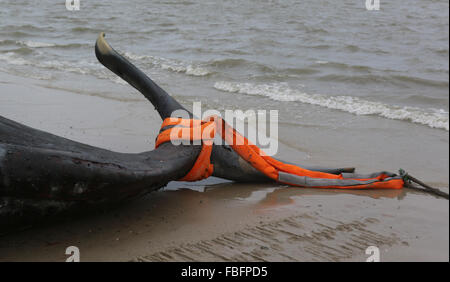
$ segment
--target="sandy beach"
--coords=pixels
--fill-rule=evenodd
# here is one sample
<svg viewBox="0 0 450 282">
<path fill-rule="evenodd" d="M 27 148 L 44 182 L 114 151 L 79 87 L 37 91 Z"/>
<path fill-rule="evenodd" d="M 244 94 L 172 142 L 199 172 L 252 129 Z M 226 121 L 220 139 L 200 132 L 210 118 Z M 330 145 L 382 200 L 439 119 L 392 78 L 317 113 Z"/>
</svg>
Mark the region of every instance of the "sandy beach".
<svg viewBox="0 0 450 282">
<path fill-rule="evenodd" d="M 65 251 L 68 246 L 78 246 L 82 261 L 365 261 L 367 257 L 365 251 L 370 245 L 380 248 L 381 261 L 449 261 L 449 201 L 409 189 L 384 191 L 347 191 L 306 189 L 264 184 L 239 184 L 214 178 L 194 183 L 172 182 L 165 188 L 128 202 L 112 210 L 66 219 L 62 222 L 52 223 L 0 236 L 0 261 L 62 261 L 66 259 Z M 139 152 L 153 149 L 155 137 L 160 125 L 160 120 L 150 103 L 139 101 L 121 101 L 45 87 L 36 81 L 3 74 L 0 78 L 0 114 L 21 123 L 84 143 L 122 152 Z M 448 192 L 448 187 L 440 183 L 440 188 Z"/>
</svg>

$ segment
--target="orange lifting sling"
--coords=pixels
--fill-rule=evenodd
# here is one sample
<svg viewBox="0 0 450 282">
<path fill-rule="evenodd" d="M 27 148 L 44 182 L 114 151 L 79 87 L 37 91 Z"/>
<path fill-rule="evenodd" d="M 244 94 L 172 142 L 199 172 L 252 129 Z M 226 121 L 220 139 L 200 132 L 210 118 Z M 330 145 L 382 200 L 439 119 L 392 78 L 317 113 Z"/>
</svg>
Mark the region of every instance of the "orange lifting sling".
<svg viewBox="0 0 450 282">
<path fill-rule="evenodd" d="M 221 118 L 216 116 L 211 116 L 205 120 L 174 118 L 168 118 L 163 121 L 161 128 L 162 132 L 158 135 L 155 147 L 163 143 L 175 140 L 202 140 L 202 149 L 194 165 L 188 174 L 179 180 L 182 181 L 195 181 L 205 179 L 212 175 L 214 168 L 210 161 L 211 154 L 215 135 L 219 133 L 222 138 L 239 156 L 245 160 L 256 169 L 268 177 L 280 183 L 288 184 L 293 186 L 321 188 L 362 189 L 401 189 L 405 185 L 403 178 L 394 174 L 386 172 L 382 172 L 369 175 L 360 175 L 349 173 L 334 174 L 308 170 L 295 165 L 283 163 L 265 154 L 262 150 L 252 143 L 245 137 L 239 133 Z M 168 126 L 172 127 L 164 130 Z"/>
</svg>

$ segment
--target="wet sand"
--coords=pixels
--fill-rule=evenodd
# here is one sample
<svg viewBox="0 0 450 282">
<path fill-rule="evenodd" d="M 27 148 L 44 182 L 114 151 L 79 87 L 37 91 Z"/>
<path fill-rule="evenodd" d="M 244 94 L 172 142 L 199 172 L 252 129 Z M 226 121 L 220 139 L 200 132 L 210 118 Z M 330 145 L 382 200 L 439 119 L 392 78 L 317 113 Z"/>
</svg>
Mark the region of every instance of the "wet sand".
<svg viewBox="0 0 450 282">
<path fill-rule="evenodd" d="M 65 249 L 69 246 L 78 246 L 82 261 L 366 261 L 366 247 L 375 246 L 381 250 L 381 261 L 449 261 L 449 201 L 406 189 L 399 191 L 347 191 L 304 189 L 273 185 L 239 184 L 212 178 L 198 183 L 171 182 L 166 188 L 126 203 L 113 210 L 97 214 L 83 216 L 2 236 L 0 240 L 0 261 L 62 261 L 66 260 Z M 160 125 L 160 120 L 150 103 L 117 101 L 36 86 L 29 83 L 21 84 L 19 79 L 12 76 L 1 76 L 0 115 L 28 125 L 88 144 L 125 152 L 137 152 L 153 149 L 155 135 Z"/>
</svg>

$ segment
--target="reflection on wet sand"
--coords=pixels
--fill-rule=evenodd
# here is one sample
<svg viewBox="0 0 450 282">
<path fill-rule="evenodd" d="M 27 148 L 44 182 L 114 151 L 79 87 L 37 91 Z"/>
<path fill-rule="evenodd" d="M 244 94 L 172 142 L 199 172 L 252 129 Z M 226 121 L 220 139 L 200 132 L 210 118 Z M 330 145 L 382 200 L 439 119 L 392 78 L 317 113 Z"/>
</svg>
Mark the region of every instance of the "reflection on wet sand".
<svg viewBox="0 0 450 282">
<path fill-rule="evenodd" d="M 402 200 L 408 193 L 419 194 L 421 193 L 414 190 L 406 189 L 395 190 L 391 189 L 382 190 L 380 189 L 370 190 L 316 189 L 293 187 L 276 184 L 243 184 L 229 182 L 202 186 L 202 191 L 208 195 L 217 198 L 232 200 L 232 199 L 246 201 L 250 203 L 256 203 L 259 208 L 270 208 L 292 204 L 295 202 L 296 198 L 300 197 L 320 195 L 326 195 L 331 197 L 334 195 L 350 195 L 373 198 L 374 199 L 388 198 Z M 182 189 L 190 189 L 185 187 Z"/>
<path fill-rule="evenodd" d="M 170 183 L 166 189 L 154 192 L 109 211 L 82 216 L 66 218 L 64 222 L 50 223 L 45 227 L 34 228 L 2 237 L 0 241 L 0 260 L 65 261 L 64 249 L 71 244 L 80 248 L 82 260 L 87 261 L 97 260 L 172 261 L 326 261 L 365 260 L 365 249 L 370 245 L 376 245 L 382 249 L 382 260 L 448 260 L 448 202 L 415 191 L 403 190 L 325 190 L 285 187 L 274 184 L 240 184 L 213 179 L 198 184 L 179 182 Z M 432 241 L 431 245 L 423 244 Z"/>
</svg>

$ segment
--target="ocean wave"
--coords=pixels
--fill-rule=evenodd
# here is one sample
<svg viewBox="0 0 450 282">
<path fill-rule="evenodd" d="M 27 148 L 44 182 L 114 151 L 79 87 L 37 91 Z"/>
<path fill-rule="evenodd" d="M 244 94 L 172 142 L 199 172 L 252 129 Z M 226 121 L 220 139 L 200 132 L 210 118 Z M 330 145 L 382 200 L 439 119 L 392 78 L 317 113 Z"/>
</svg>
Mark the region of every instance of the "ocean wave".
<svg viewBox="0 0 450 282">
<path fill-rule="evenodd" d="M 50 28 L 48 27 L 40 27 L 36 25 L 28 24 L 24 24 L 22 25 L 6 25 L 2 27 L 2 30 L 11 35 L 12 34 L 14 34 L 14 32 L 8 32 L 10 31 L 14 31 L 23 32 L 23 31 L 35 33 L 38 32 L 42 32 L 43 30 L 47 30 Z"/>
<path fill-rule="evenodd" d="M 242 94 L 264 96 L 276 101 L 305 103 L 338 110 L 358 115 L 375 115 L 390 119 L 407 121 L 428 126 L 434 128 L 449 130 L 449 113 L 444 110 L 437 110 L 433 109 L 427 110 L 414 107 L 405 107 L 394 105 L 389 105 L 384 103 L 365 100 L 357 97 L 347 96 L 329 96 L 317 94 L 309 94 L 290 88 L 287 83 L 260 84 L 246 83 L 238 83 L 222 81 L 214 83 L 214 88 L 222 91 Z"/>
<path fill-rule="evenodd" d="M 0 40 L 0 45 L 16 45 L 23 46 L 31 48 L 37 48 L 52 47 L 56 46 L 56 44 L 50 43 L 41 42 L 31 41 L 10 40 L 6 39 L 8 40 Z"/>
<path fill-rule="evenodd" d="M 98 71 L 98 67 L 96 66 L 94 62 L 83 61 L 83 60 L 77 62 L 73 62 L 56 60 L 50 60 L 48 61 L 41 62 L 37 65 L 40 67 L 57 70 L 71 72 L 85 75 L 86 74 L 95 74 L 96 71 Z"/>
<path fill-rule="evenodd" d="M 26 47 L 16 47 L 12 49 L 9 49 L 11 48 L 5 49 L 0 51 L 0 53 L 12 53 L 16 54 L 20 56 L 24 56 L 29 54 L 33 52 L 34 51 L 30 48 Z"/>
<path fill-rule="evenodd" d="M 278 71 L 284 71 L 282 70 L 278 70 L 277 68 L 270 65 L 255 61 L 237 58 L 225 58 L 221 59 L 210 60 L 206 64 L 206 66 L 214 68 L 230 69 L 234 68 L 239 69 L 245 68 L 246 69 L 251 68 L 263 73 L 272 73 Z"/>
<path fill-rule="evenodd" d="M 16 41 L 17 44 L 26 46 L 32 48 L 39 48 L 52 47 L 56 46 L 56 44 L 50 43 L 41 42 L 27 41 Z"/>
<path fill-rule="evenodd" d="M 413 87 L 413 85 L 418 85 L 427 87 L 444 88 L 448 88 L 449 84 L 448 81 L 440 80 L 434 80 L 417 77 L 402 75 L 381 75 L 371 74 L 367 72 L 368 74 L 353 75 L 341 74 L 330 74 L 318 77 L 318 79 L 322 81 L 340 82 L 357 84 L 378 83 L 388 83 L 394 85 L 402 86 Z M 366 68 L 365 67 L 361 67 L 361 70 Z M 358 67 L 351 67 L 356 69 Z"/>
<path fill-rule="evenodd" d="M 353 70 L 359 72 L 364 71 L 362 72 L 367 72 L 371 70 L 372 70 L 372 68 L 368 66 L 358 65 L 352 65 L 344 63 L 336 62 L 331 62 L 323 60 L 318 60 L 314 62 L 316 63 L 314 64 L 321 65 L 326 65 L 326 67 L 339 69 L 346 70 Z"/>
<path fill-rule="evenodd" d="M 185 62 L 177 60 L 159 57 L 154 56 L 142 55 L 137 55 L 129 52 L 125 52 L 124 55 L 131 60 L 138 61 L 143 61 L 151 64 L 152 65 L 168 71 L 179 73 L 184 73 L 191 76 L 206 76 L 212 73 L 209 70 L 201 65 L 196 64 L 192 64 Z"/>
<path fill-rule="evenodd" d="M 97 28 L 93 28 L 85 26 L 77 26 L 72 28 L 71 31 L 77 33 L 96 33 L 96 34 L 101 32 L 103 31 Z"/>
<path fill-rule="evenodd" d="M 76 48 L 90 46 L 89 44 L 77 43 L 58 44 L 44 42 L 30 41 L 10 40 L 0 40 L 0 46 L 3 45 L 16 45 L 21 46 L 25 48 L 31 48 L 29 49 L 38 48 L 47 48 L 51 47 L 62 48 Z"/>
<path fill-rule="evenodd" d="M 82 74 L 89 74 L 94 75 L 100 78 L 107 78 L 119 84 L 123 84 L 123 80 L 112 79 L 98 72 L 101 65 L 97 62 L 92 62 L 83 60 L 74 62 L 73 61 L 53 60 L 44 61 L 30 60 L 21 57 L 25 52 L 15 52 L 18 50 L 9 50 L 4 53 L 0 53 L 0 60 L 1 60 L 13 65 L 29 65 L 41 68 L 51 69 Z M 125 53 L 124 55 L 133 61 L 137 61 L 147 63 L 165 70 L 178 73 L 183 73 L 190 76 L 206 76 L 213 73 L 203 66 L 198 64 L 192 64 L 177 60 L 151 56 L 138 55 L 130 53 Z M 17 41 L 3 40 L 1 44 L 17 44 L 27 46 L 22 48 L 33 48 L 56 47 L 70 48 L 83 46 L 83 44 L 69 44 L 61 45 L 48 43 L 27 41 Z"/>
<path fill-rule="evenodd" d="M 76 62 L 70 61 L 57 60 L 39 61 L 28 60 L 23 58 L 19 56 L 13 52 L 8 52 L 6 53 L 0 53 L 0 61 L 4 61 L 11 65 L 24 66 L 29 66 L 36 67 L 40 69 L 54 70 L 58 71 L 69 72 L 77 74 L 86 75 L 92 75 L 100 79 L 106 79 L 118 84 L 126 84 L 126 82 L 119 78 L 114 74 L 103 69 L 99 63 L 93 61 L 89 61 L 81 60 Z"/>
<path fill-rule="evenodd" d="M 0 45 L 12 45 L 17 41 L 12 40 L 0 40 Z"/>
<path fill-rule="evenodd" d="M 244 59 L 228 58 L 224 58 L 226 59 L 221 59 L 213 60 L 208 63 L 208 65 L 216 67 L 223 67 L 227 68 L 234 67 L 244 66 L 250 63 L 250 62 Z"/>
<path fill-rule="evenodd" d="M 195 76 L 205 76 L 211 73 L 205 68 L 200 67 L 191 65 L 173 64 L 162 63 L 160 66 L 162 69 L 180 73 L 184 73 L 188 75 Z"/>
<path fill-rule="evenodd" d="M 0 60 L 7 62 L 8 64 L 17 65 L 28 65 L 29 63 L 30 62 L 22 58 L 16 56 L 15 53 L 11 52 L 7 52 L 7 53 L 0 54 Z"/>
</svg>

